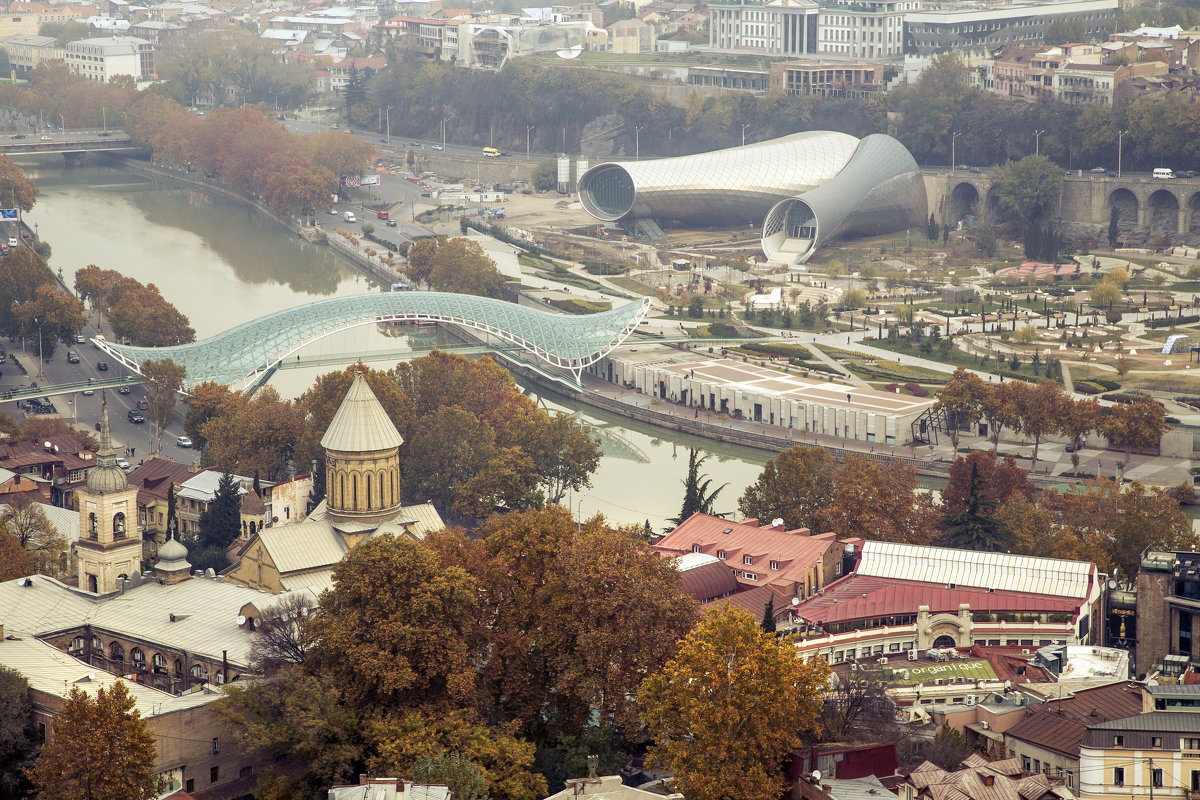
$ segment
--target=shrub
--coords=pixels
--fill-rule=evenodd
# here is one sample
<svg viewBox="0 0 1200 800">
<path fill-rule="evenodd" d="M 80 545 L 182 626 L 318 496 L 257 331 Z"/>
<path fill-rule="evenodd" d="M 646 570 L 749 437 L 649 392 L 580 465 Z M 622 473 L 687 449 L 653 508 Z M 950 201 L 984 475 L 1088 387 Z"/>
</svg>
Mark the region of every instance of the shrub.
<svg viewBox="0 0 1200 800">
<path fill-rule="evenodd" d="M 1154 329 L 1166 327 L 1172 327 L 1176 325 L 1182 325 L 1200 322 L 1200 315 L 1193 314 L 1176 317 L 1171 317 L 1164 319 L 1155 319 L 1147 320 L 1144 324 L 1149 328 Z"/>
<path fill-rule="evenodd" d="M 889 383 L 884 387 L 887 392 L 891 393 L 895 393 L 897 390 L 899 385 L 896 383 Z"/>
<path fill-rule="evenodd" d="M 904 383 L 904 388 L 916 397 L 928 397 L 928 391 L 918 384 L 913 382 Z"/>
<path fill-rule="evenodd" d="M 741 349 L 764 354 L 792 358 L 800 360 L 809 360 L 813 358 L 812 352 L 802 345 L 777 342 L 769 343 L 748 343 L 741 345 Z"/>
<path fill-rule="evenodd" d="M 1074 385 L 1074 390 L 1082 394 L 1089 395 L 1099 394 L 1107 389 L 1094 381 L 1076 381 Z"/>
<path fill-rule="evenodd" d="M 1095 378 L 1089 379 L 1089 382 L 1098 385 L 1107 391 L 1115 391 L 1120 389 L 1120 383 L 1110 378 Z"/>
<path fill-rule="evenodd" d="M 737 329 L 733 326 L 726 323 L 716 322 L 708 325 L 707 327 L 709 335 L 719 338 L 729 338 L 738 336 Z"/>
</svg>

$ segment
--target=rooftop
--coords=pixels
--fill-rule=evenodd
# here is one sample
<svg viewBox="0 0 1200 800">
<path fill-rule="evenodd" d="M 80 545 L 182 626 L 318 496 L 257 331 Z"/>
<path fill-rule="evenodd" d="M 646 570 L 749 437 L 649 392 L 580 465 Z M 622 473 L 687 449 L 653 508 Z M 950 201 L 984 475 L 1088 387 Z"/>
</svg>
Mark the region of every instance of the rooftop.
<svg viewBox="0 0 1200 800">
<path fill-rule="evenodd" d="M 356 373 L 351 385 L 320 441 L 321 446 L 328 451 L 359 453 L 364 452 L 392 450 L 403 444 L 403 438 L 361 373 Z"/>
</svg>

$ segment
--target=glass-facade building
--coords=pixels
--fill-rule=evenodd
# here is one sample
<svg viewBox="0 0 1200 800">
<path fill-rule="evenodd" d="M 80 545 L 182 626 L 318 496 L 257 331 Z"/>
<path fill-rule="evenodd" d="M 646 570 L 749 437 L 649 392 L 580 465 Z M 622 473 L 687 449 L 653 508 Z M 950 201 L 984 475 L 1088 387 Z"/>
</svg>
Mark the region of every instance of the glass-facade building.
<svg viewBox="0 0 1200 800">
<path fill-rule="evenodd" d="M 807 260 L 821 243 L 834 235 L 871 235 L 899 230 L 923 223 L 927 214 L 926 194 L 920 169 L 907 149 L 894 138 L 877 134 L 862 139 L 832 131 L 809 131 L 741 147 L 674 158 L 598 164 L 580 178 L 578 195 L 585 210 L 600 221 L 630 223 L 645 219 L 689 225 L 730 227 L 749 223 L 763 225 L 762 246 L 767 256 L 794 262 Z"/>
</svg>

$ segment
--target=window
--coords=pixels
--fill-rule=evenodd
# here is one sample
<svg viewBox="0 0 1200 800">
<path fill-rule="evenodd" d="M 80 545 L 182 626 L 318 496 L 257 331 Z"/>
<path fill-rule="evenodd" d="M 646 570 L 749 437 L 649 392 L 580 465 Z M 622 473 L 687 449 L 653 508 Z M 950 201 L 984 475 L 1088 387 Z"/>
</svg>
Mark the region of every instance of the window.
<svg viewBox="0 0 1200 800">
<path fill-rule="evenodd" d="M 212 752 L 214 755 L 219 754 L 220 750 L 219 745 L 219 737 L 212 737 Z"/>
<path fill-rule="evenodd" d="M 1124 785 L 1124 767 L 1113 767 L 1113 785 L 1119 787 Z"/>
<path fill-rule="evenodd" d="M 1160 788 L 1163 786 L 1163 770 L 1160 768 L 1155 768 L 1151 770 L 1151 779 L 1153 787 Z"/>
<path fill-rule="evenodd" d="M 155 674 L 164 675 L 168 674 L 167 660 L 162 654 L 156 653 L 153 658 L 153 670 Z"/>
<path fill-rule="evenodd" d="M 212 766 L 210 769 L 210 782 L 215 783 L 219 780 L 219 766 Z"/>
<path fill-rule="evenodd" d="M 1029 774 L 1031 771 L 1031 759 L 1027 756 L 1021 756 L 1022 766 L 1022 770 L 1025 774 Z"/>
<path fill-rule="evenodd" d="M 1124 747 L 1124 737 L 1120 735 L 1116 735 L 1118 736 L 1114 736 L 1114 740 L 1113 742 L 1115 747 Z"/>
<path fill-rule="evenodd" d="M 745 555 L 743 558 L 743 563 L 746 565 L 753 565 L 753 557 L 749 555 Z"/>
<path fill-rule="evenodd" d="M 1200 738 L 1185 738 L 1183 741 L 1183 745 L 1182 749 L 1192 751 L 1200 751 Z"/>
<path fill-rule="evenodd" d="M 1157 736 L 1152 738 L 1152 742 L 1151 746 L 1155 748 L 1162 748 L 1162 737 L 1157 737 Z"/>
<path fill-rule="evenodd" d="M 701 546 L 698 544 L 693 544 L 692 548 L 692 552 L 694 553 L 698 553 L 702 552 Z"/>
<path fill-rule="evenodd" d="M 190 794 L 195 791 L 194 784 L 195 786 L 195 780 L 191 778 L 186 780 L 185 791 Z"/>
<path fill-rule="evenodd" d="M 772 560 L 769 565 L 771 570 L 778 570 L 779 568 L 779 562 L 777 561 Z"/>
<path fill-rule="evenodd" d="M 716 554 L 717 558 L 723 560 L 727 558 L 727 552 L 724 550 L 718 550 Z"/>
</svg>

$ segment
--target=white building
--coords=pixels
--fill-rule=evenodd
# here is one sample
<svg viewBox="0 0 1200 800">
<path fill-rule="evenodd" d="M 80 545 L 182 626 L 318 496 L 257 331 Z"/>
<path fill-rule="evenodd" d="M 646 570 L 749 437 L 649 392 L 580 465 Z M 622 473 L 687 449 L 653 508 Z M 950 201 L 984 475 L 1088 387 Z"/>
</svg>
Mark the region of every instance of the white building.
<svg viewBox="0 0 1200 800">
<path fill-rule="evenodd" d="M 920 0 L 836 0 L 822 4 L 820 13 L 818 49 L 819 53 L 844 55 L 860 59 L 894 58 L 902 55 L 904 47 L 904 24 L 906 14 L 920 8 Z"/>
<path fill-rule="evenodd" d="M 713 0 L 710 4 L 709 49 L 732 52 L 751 52 L 783 56 L 813 55 L 818 52 L 818 31 L 820 8 L 816 0 L 769 0 L 765 3 L 760 0 Z"/>
<path fill-rule="evenodd" d="M 140 82 L 155 79 L 154 46 L 146 40 L 128 36 L 115 36 L 102 38 L 87 39 L 68 43 L 65 49 L 65 62 L 71 72 L 96 82 L 108 83 L 118 76 L 130 76 Z"/>
<path fill-rule="evenodd" d="M 1061 0 L 1057 2 L 1039 2 L 1035 0 L 1016 0 L 1011 3 L 971 7 L 966 5 L 916 10 L 908 13 L 905 22 L 905 52 L 920 54 L 941 53 L 975 47 L 993 49 L 1008 45 L 1043 42 L 1050 24 L 1067 20 L 1077 20 L 1082 23 L 1088 40 L 1105 38 L 1118 10 L 1118 0 Z"/>
</svg>

